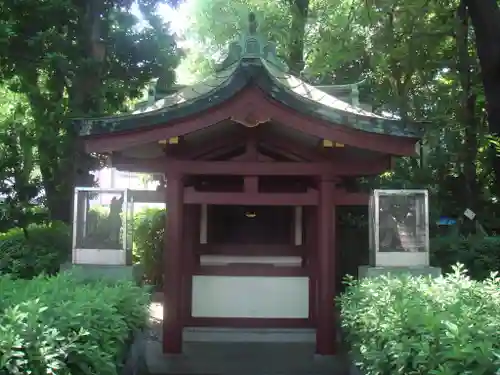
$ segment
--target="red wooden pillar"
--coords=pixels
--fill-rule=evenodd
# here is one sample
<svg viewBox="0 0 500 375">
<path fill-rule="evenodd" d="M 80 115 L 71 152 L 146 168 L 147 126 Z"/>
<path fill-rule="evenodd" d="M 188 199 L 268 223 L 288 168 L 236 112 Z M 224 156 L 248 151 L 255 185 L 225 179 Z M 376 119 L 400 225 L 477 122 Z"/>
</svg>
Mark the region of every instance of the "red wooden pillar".
<svg viewBox="0 0 500 375">
<path fill-rule="evenodd" d="M 182 304 L 183 300 L 182 296 L 183 256 L 182 248 L 183 246 L 183 215 L 184 211 L 183 194 L 183 176 L 179 175 L 173 175 L 167 174 L 167 216 L 164 241 L 164 298 L 163 333 L 163 353 L 182 353 Z"/>
<path fill-rule="evenodd" d="M 317 283 L 318 287 L 317 302 L 317 321 L 316 350 L 317 354 L 326 355 L 330 355 L 335 353 L 335 336 L 334 303 L 334 289 L 335 269 L 334 265 L 335 255 L 335 232 L 334 214 L 335 210 L 334 201 L 334 182 L 322 179 L 319 184 L 319 192 L 318 219 L 317 226 L 318 230 L 317 255 Z"/>
</svg>

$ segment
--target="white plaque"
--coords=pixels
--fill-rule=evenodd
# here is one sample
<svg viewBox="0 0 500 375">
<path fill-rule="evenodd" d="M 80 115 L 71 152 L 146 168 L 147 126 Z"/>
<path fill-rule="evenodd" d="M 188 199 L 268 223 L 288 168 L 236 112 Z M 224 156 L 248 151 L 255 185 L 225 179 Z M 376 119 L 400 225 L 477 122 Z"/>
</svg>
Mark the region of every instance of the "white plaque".
<svg viewBox="0 0 500 375">
<path fill-rule="evenodd" d="M 467 208 L 464 212 L 464 216 L 466 216 L 469 220 L 473 220 L 475 218 L 476 214 L 471 210 Z"/>
</svg>

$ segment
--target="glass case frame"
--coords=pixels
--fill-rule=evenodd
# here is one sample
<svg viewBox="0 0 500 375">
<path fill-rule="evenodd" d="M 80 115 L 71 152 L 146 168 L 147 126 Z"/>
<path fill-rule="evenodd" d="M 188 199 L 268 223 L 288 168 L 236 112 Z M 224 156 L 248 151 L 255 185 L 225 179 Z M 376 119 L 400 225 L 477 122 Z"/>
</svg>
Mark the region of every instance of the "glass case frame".
<svg viewBox="0 0 500 375">
<path fill-rule="evenodd" d="M 74 191 L 73 223 L 72 234 L 72 264 L 118 265 L 132 265 L 133 230 L 134 202 L 134 198 L 130 189 L 105 189 L 94 187 L 76 187 Z M 112 229 L 119 229 L 116 246 L 108 246 L 103 243 L 103 245 L 88 246 L 84 245 L 88 220 L 89 209 L 88 198 L 92 194 L 107 194 L 124 197 L 120 212 L 122 217 L 120 221 L 120 227 Z"/>
<path fill-rule="evenodd" d="M 381 266 L 396 267 L 429 266 L 429 212 L 428 191 L 425 189 L 396 189 L 392 190 L 382 189 L 374 189 L 370 197 L 369 204 L 369 239 L 370 265 L 378 267 Z M 381 198 L 400 197 L 404 198 L 410 196 L 416 197 L 414 210 L 415 222 L 415 231 L 420 233 L 415 234 L 415 238 L 419 236 L 418 250 L 414 251 L 384 251 L 381 246 Z"/>
</svg>

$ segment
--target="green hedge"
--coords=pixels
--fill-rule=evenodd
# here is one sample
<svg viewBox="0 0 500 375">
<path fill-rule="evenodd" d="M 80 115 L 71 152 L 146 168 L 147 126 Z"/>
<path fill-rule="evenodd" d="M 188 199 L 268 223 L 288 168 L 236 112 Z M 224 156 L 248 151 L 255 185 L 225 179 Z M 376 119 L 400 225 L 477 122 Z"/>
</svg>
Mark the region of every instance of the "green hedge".
<svg viewBox="0 0 500 375">
<path fill-rule="evenodd" d="M 160 286 L 163 281 L 163 263 L 162 259 L 164 239 L 166 211 L 162 209 L 149 208 L 137 213 L 134 218 L 134 261 L 139 263 L 143 266 L 145 280 L 150 284 Z"/>
<path fill-rule="evenodd" d="M 101 282 L 85 284 L 79 282 L 70 274 L 62 273 L 57 276 L 49 278 L 39 277 L 32 280 L 14 280 L 6 276 L 0 277 L 0 288 L 2 295 L 0 302 L 0 374 L 53 374 L 82 375 L 87 374 L 118 375 L 124 355 L 131 333 L 145 327 L 149 297 L 145 290 L 131 283 L 123 282 L 112 284 Z"/>
<path fill-rule="evenodd" d="M 49 225 L 33 225 L 28 228 L 28 239 L 20 228 L 15 228 L 0 234 L 0 274 L 10 274 L 15 278 L 29 279 L 43 273 L 52 275 L 58 272 L 60 264 L 70 260 L 71 250 L 71 232 L 70 227 L 62 223 L 53 223 Z M 146 209 L 136 213 L 134 219 L 134 261 L 143 265 L 145 272 L 144 278 L 149 282 L 155 285 L 162 285 L 162 263 L 163 241 L 165 222 L 165 210 L 159 209 Z M 90 212 L 89 221 L 96 227 L 102 225 L 103 216 L 101 212 L 94 210 Z"/>
<path fill-rule="evenodd" d="M 500 278 L 490 278 L 482 282 L 469 279 L 460 267 L 456 267 L 453 273 L 433 280 L 429 278 L 404 276 L 395 278 L 381 277 L 359 281 L 351 281 L 346 293 L 339 297 L 342 315 L 342 326 L 353 357 L 364 375 L 426 375 L 430 374 L 443 375 L 491 375 L 500 373 Z"/>
<path fill-rule="evenodd" d="M 51 275 L 58 272 L 60 264 L 68 259 L 71 253 L 71 241 L 70 230 L 67 225 L 60 223 L 53 223 L 50 225 L 34 225 L 28 228 L 28 239 L 25 235 L 22 230 L 18 228 L 12 229 L 7 232 L 0 235 L 0 274 L 5 273 L 11 274 L 15 278 L 29 279 L 43 273 Z"/>
<path fill-rule="evenodd" d="M 166 210 L 157 208 L 146 208 L 134 213 L 133 234 L 133 259 L 134 263 L 141 263 L 144 273 L 142 278 L 150 284 L 159 286 L 162 284 L 163 272 L 163 267 L 162 258 L 163 250 Z M 98 234 L 104 231 L 105 237 L 107 234 L 106 224 L 107 213 L 98 208 L 90 209 L 87 221 L 91 227 L 88 232 Z M 98 240 L 101 245 L 103 240 Z"/>
<path fill-rule="evenodd" d="M 491 272 L 500 271 L 500 237 L 471 236 L 466 238 L 455 236 L 445 236 L 431 239 L 431 263 L 442 268 L 444 272 L 449 272 L 454 264 L 459 263 L 464 264 L 470 276 L 475 279 L 481 280 L 488 277 Z"/>
</svg>

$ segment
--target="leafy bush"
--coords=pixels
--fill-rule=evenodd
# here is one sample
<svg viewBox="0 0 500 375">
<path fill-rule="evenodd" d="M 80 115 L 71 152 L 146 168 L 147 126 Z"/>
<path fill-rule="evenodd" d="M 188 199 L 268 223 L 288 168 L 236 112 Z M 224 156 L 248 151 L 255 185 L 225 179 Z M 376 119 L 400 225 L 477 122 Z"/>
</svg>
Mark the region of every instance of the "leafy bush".
<svg viewBox="0 0 500 375">
<path fill-rule="evenodd" d="M 86 234 L 83 239 L 82 247 L 87 248 L 114 248 L 116 244 L 110 237 L 110 227 L 107 219 L 109 214 L 107 210 L 102 207 L 97 206 L 92 208 L 87 212 L 86 223 Z"/>
<path fill-rule="evenodd" d="M 28 212 L 24 213 L 25 219 L 29 219 L 30 223 L 42 224 L 45 224 L 50 221 L 49 218 L 49 212 L 47 208 L 41 205 L 30 206 Z M 14 228 L 17 228 L 20 223 L 10 217 L 9 212 L 13 207 L 8 207 L 8 204 L 3 200 L 0 204 L 0 212 L 3 213 L 0 217 L 0 233 L 3 233 Z"/>
<path fill-rule="evenodd" d="M 482 282 L 472 280 L 466 276 L 461 267 L 457 266 L 449 275 L 435 279 L 409 276 L 372 278 L 359 281 L 350 281 L 347 292 L 340 297 L 342 316 L 342 325 L 354 359 L 365 375 L 408 375 L 425 374 L 456 375 L 460 374 L 481 375 L 500 374 L 500 290 L 500 278 L 491 277 Z"/>
<path fill-rule="evenodd" d="M 134 221 L 134 261 L 141 263 L 144 271 L 144 278 L 150 283 L 154 285 L 162 285 L 163 273 L 163 264 L 162 260 L 165 226 L 166 211 L 162 209 L 148 208 L 136 214 Z"/>
<path fill-rule="evenodd" d="M 69 227 L 61 223 L 53 223 L 49 225 L 44 225 L 32 226 L 28 228 L 28 236 L 27 239 L 22 229 L 18 228 L 12 229 L 7 232 L 0 235 L 0 274 L 5 273 L 11 274 L 13 277 L 27 279 L 34 277 L 42 273 L 53 274 L 57 272 L 61 263 L 68 259 L 71 251 L 71 237 Z"/>
<path fill-rule="evenodd" d="M 0 304 L 0 374 L 57 374 L 80 375 L 86 374 L 117 375 L 120 367 L 116 363 L 123 363 L 123 356 L 131 333 L 144 327 L 147 315 L 148 295 L 145 291 L 132 283 L 124 282 L 113 284 L 102 282 L 83 284 L 67 273 L 62 273 L 55 277 L 38 277 L 32 280 L 13 280 L 6 276 L 0 277 L 0 289 L 2 293 Z"/>
<path fill-rule="evenodd" d="M 437 238 L 431 239 L 431 263 L 442 268 L 444 272 L 449 272 L 454 264 L 459 263 L 464 264 L 469 273 L 472 278 L 480 280 L 487 278 L 491 272 L 500 271 L 500 237 L 471 236 L 466 238 L 458 236 L 446 236 Z"/>
</svg>

